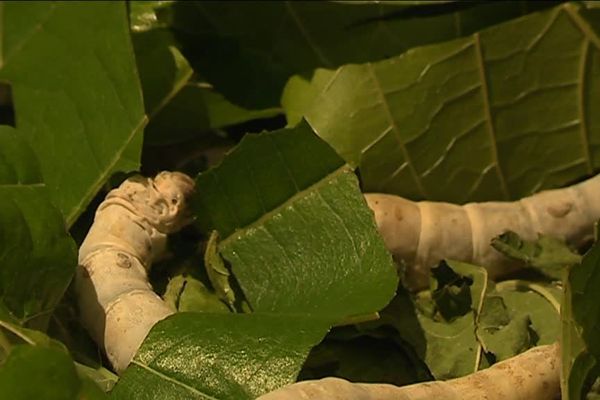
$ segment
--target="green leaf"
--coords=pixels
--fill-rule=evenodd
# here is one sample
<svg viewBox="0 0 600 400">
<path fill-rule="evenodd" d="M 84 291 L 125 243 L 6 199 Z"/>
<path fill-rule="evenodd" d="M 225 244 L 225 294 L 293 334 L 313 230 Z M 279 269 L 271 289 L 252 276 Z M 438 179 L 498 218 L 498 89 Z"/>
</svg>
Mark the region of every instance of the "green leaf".
<svg viewBox="0 0 600 400">
<path fill-rule="evenodd" d="M 560 312 L 563 295 L 562 287 L 555 285 L 524 281 L 515 280 L 513 281 L 504 281 L 496 285 L 496 293 L 501 296 L 510 314 L 514 315 L 525 313 L 531 321 L 531 328 L 537 337 L 535 345 L 544 345 L 554 343 L 560 339 L 561 324 L 560 319 Z"/>
<path fill-rule="evenodd" d="M 68 286 L 76 265 L 76 245 L 66 231 L 63 219 L 59 211 L 50 203 L 48 192 L 42 182 L 36 157 L 28 144 L 9 127 L 0 126 L 0 295 L 2 305 L 21 323 L 42 329 L 46 327 L 49 317 Z"/>
<path fill-rule="evenodd" d="M 21 327 L 7 321 L 0 321 L 0 346 L 7 356 L 0 359 L 0 392 L 4 395 L 10 394 L 12 399 L 62 399 L 101 400 L 106 398 L 104 393 L 91 378 L 89 371 L 96 371 L 91 368 L 74 362 L 69 356 L 67 350 L 63 344 L 49 337 L 42 332 Z M 110 374 L 104 373 L 105 378 Z"/>
<path fill-rule="evenodd" d="M 597 241 L 584 256 L 580 265 L 571 266 L 565 285 L 565 297 L 562 309 L 562 334 L 561 349 L 562 366 L 563 370 L 561 375 L 563 380 L 561 384 L 563 398 L 567 400 L 579 400 L 586 392 L 600 374 L 600 366 L 598 362 L 600 358 L 600 344 L 597 333 L 600 328 L 600 303 L 597 298 L 597 288 L 600 283 L 600 246 Z"/>
<path fill-rule="evenodd" d="M 230 284 L 230 271 L 226 266 L 218 251 L 218 231 L 213 231 L 210 236 L 207 245 L 204 258 L 208 277 L 219 298 L 231 307 L 232 307 L 235 301 L 235 293 Z"/>
<path fill-rule="evenodd" d="M 16 117 L 17 134 L 28 142 L 38 159 L 43 180 L 53 201 L 64 215 L 68 225 L 72 224 L 106 180 L 116 171 L 130 171 L 138 168 L 142 137 L 141 132 L 146 120 L 143 111 L 141 95 L 130 43 L 125 6 L 124 2 L 92 2 L 88 3 L 66 2 L 5 2 L 1 4 L 2 46 L 0 50 L 0 80 L 11 85 Z"/>
<path fill-rule="evenodd" d="M 199 280 L 187 275 L 180 275 L 171 279 L 168 284 L 164 295 L 163 296 L 165 302 L 175 310 L 182 312 L 190 311 L 201 312 L 228 312 L 230 311 L 226 304 L 219 300 L 215 293 L 211 291 Z"/>
<path fill-rule="evenodd" d="M 160 15 L 169 11 L 174 1 L 132 1 L 130 10 L 132 37 L 137 63 L 143 90 L 145 107 L 149 120 L 144 136 L 144 145 L 161 146 L 183 142 L 206 134 L 207 131 L 259 118 L 271 117 L 281 113 L 281 109 L 249 110 L 237 106 L 229 102 L 221 95 L 213 90 L 212 86 L 199 78 L 180 51 L 180 46 L 172 32 L 166 29 L 169 25 L 168 21 L 161 21 Z M 208 137 L 205 146 L 212 144 Z"/>
<path fill-rule="evenodd" d="M 416 46 L 462 36 L 482 28 L 523 14 L 529 8 L 541 8 L 540 3 L 490 2 L 465 6 L 450 3 L 440 6 L 415 7 L 411 4 L 380 2 L 354 3 L 298 1 L 273 2 L 213 1 L 182 1 L 174 4 L 171 11 L 164 16 L 164 21 L 170 23 L 182 45 L 182 49 L 196 70 L 201 72 L 216 89 L 235 103 L 250 108 L 264 108 L 278 105 L 282 89 L 289 76 L 300 73 L 310 76 L 311 71 L 318 67 L 334 67 L 344 64 L 384 59 Z"/>
<path fill-rule="evenodd" d="M 357 179 L 350 168 L 304 124 L 296 128 L 257 135 L 246 135 L 238 147 L 231 151 L 221 165 L 200 175 L 197 180 L 197 187 L 201 187 L 195 202 L 199 222 L 206 232 L 216 229 L 222 239 L 219 245 L 220 254 L 231 264 L 231 269 L 253 310 L 258 312 L 307 313 L 344 317 L 372 313 L 383 307 L 393 295 L 398 281 L 391 258 L 377 232 L 372 216 L 358 187 Z"/>
<path fill-rule="evenodd" d="M 144 29 L 139 32 L 135 32 L 132 36 L 138 68 L 143 89 L 145 107 L 149 120 L 145 133 L 145 144 L 155 146 L 182 142 L 199 136 L 211 130 L 259 118 L 266 118 L 280 114 L 282 110 L 278 108 L 259 110 L 250 110 L 239 107 L 231 103 L 195 74 L 188 62 L 179 50 L 179 46 L 172 33 L 166 29 Z M 157 18 L 152 12 L 139 12 L 132 6 L 132 29 L 137 30 L 139 21 L 135 18 L 149 19 L 149 23 Z M 167 7 L 171 2 L 161 2 L 160 7 Z"/>
<path fill-rule="evenodd" d="M 9 185 L 41 185 L 42 179 L 39 163 L 36 156 L 31 148 L 23 138 L 18 135 L 16 130 L 10 126 L 0 125 L 0 185 L 4 186 Z"/>
<path fill-rule="evenodd" d="M 432 285 L 431 296 L 436 309 L 445 320 L 449 321 L 458 316 L 462 316 L 471 310 L 473 302 L 471 287 L 473 280 L 468 276 L 461 275 L 454 271 L 446 262 L 442 261 L 439 265 L 431 270 L 431 283 Z"/>
<path fill-rule="evenodd" d="M 433 275 L 432 290 L 419 293 L 413 303 L 407 293 L 400 291 L 388 307 L 381 312 L 381 320 L 366 324 L 366 326 L 393 326 L 403 341 L 410 344 L 418 356 L 425 362 L 436 379 L 444 379 L 462 376 L 486 367 L 492 363 L 511 357 L 536 345 L 553 343 L 559 338 L 559 315 L 561 290 L 551 285 L 517 281 L 500 282 L 496 287 L 487 280 L 487 274 L 484 268 L 448 260 L 432 270 Z"/>
<path fill-rule="evenodd" d="M 105 368 L 100 366 L 95 368 L 82 364 L 75 362 L 75 365 L 79 375 L 85 383 L 86 382 L 94 383 L 95 387 L 103 392 L 109 392 L 114 386 L 118 380 L 118 376 L 111 372 Z"/>
<path fill-rule="evenodd" d="M 0 293 L 4 304 L 21 323 L 44 329 L 49 317 L 69 284 L 76 265 L 76 246 L 66 231 L 61 215 L 49 202 L 45 190 L 40 187 L 25 186 L 18 188 L 12 188 L 0 185 Z"/>
<path fill-rule="evenodd" d="M 131 34 L 139 73 L 143 91 L 145 109 L 150 121 L 169 103 L 191 78 L 193 71 L 189 64 L 180 52 L 170 31 L 163 29 L 155 29 L 147 31 Z"/>
<path fill-rule="evenodd" d="M 146 143 L 155 146 L 176 143 L 198 137 L 210 130 L 219 129 L 252 120 L 273 117 L 282 113 L 281 108 L 273 108 L 254 110 L 242 108 L 228 101 L 210 85 L 205 82 L 189 81 L 181 89 L 158 113 L 154 114 L 146 130 Z"/>
<path fill-rule="evenodd" d="M 8 358 L 0 368 L 0 392 L 6 399 L 23 400 L 38 399 L 45 400 L 66 400 L 78 398 L 80 383 L 72 361 L 64 352 L 57 349 L 23 345 L 18 345 L 13 348 Z"/>
<path fill-rule="evenodd" d="M 138 352 L 129 368 L 124 373 L 111 394 L 111 398 L 128 400 L 177 398 L 184 399 L 253 399 L 262 394 L 292 382 L 300 370 L 300 366 L 311 347 L 320 341 L 331 323 L 329 319 L 322 319 L 311 316 L 292 315 L 241 314 L 179 313 L 160 322 L 154 327 Z"/>
<path fill-rule="evenodd" d="M 516 233 L 512 231 L 508 231 L 492 240 L 491 245 L 497 250 L 509 257 L 522 261 L 527 265 L 541 270 L 554 278 L 561 278 L 566 267 L 579 263 L 581 260 L 581 256 L 569 248 L 564 241 L 550 236 L 540 235 L 536 241 L 525 241 Z"/>
<path fill-rule="evenodd" d="M 448 379 L 472 373 L 478 370 L 481 356 L 481 346 L 475 334 L 476 321 L 483 305 L 487 287 L 487 273 L 484 268 L 478 267 L 464 263 L 453 261 L 447 261 L 447 266 L 455 273 L 467 279 L 472 282 L 469 287 L 471 303 L 469 312 L 461 314 L 457 313 L 450 319 L 445 320 L 425 314 L 418 308 L 417 315 L 427 343 L 424 359 L 434 377 L 438 379 Z M 425 303 L 428 299 L 424 297 L 420 300 Z"/>
<path fill-rule="evenodd" d="M 312 127 L 352 165 L 360 167 L 364 190 L 398 194 L 413 199 L 430 199 L 457 202 L 520 198 L 541 189 L 562 186 L 600 168 L 600 125 L 591 116 L 600 103 L 600 39 L 594 27 L 598 26 L 598 16 L 586 13 L 582 5 L 567 3 L 547 11 L 535 13 L 486 29 L 465 38 L 413 49 L 399 56 L 375 63 L 345 65 L 336 70 L 318 70 L 309 89 L 317 97 L 303 110 L 294 110 L 295 115 L 303 114 Z M 299 93 L 305 99 L 293 100 L 296 94 L 287 92 L 287 103 L 306 105 L 309 94 Z"/>
<path fill-rule="evenodd" d="M 494 295 L 489 295 L 486 298 L 478 318 L 476 332 L 479 342 L 482 344 L 484 352 L 494 354 L 494 361 L 502 361 L 521 353 L 532 347 L 535 343 L 529 328 L 531 321 L 528 315 L 523 312 L 515 313 L 515 316 L 510 314 L 505 304 L 502 296 Z"/>
<path fill-rule="evenodd" d="M 216 229 L 223 240 L 217 243 L 214 232 L 207 246 L 206 266 L 216 289 L 222 291 L 230 282 L 221 255 L 231 266 L 231 271 L 254 312 L 246 314 L 178 314 L 155 326 L 113 392 L 117 398 L 160 398 L 178 396 L 183 398 L 248 399 L 294 381 L 311 347 L 317 344 L 334 324 L 345 320 L 373 314 L 387 303 L 394 294 L 398 280 L 391 258 L 377 232 L 372 215 L 359 189 L 356 177 L 330 147 L 319 139 L 305 124 L 298 128 L 254 135 L 247 135 L 219 166 L 198 176 L 197 185 L 203 189 L 197 193 L 193 203 L 200 225 L 206 234 Z"/>
<path fill-rule="evenodd" d="M 11 187 L 0 184 L 0 294 L 5 305 L 21 323 L 43 329 L 47 324 L 49 316 L 65 291 L 70 281 L 76 265 L 76 246 L 66 231 L 61 215 L 50 203 L 46 192 L 43 187 L 31 186 Z"/>
</svg>

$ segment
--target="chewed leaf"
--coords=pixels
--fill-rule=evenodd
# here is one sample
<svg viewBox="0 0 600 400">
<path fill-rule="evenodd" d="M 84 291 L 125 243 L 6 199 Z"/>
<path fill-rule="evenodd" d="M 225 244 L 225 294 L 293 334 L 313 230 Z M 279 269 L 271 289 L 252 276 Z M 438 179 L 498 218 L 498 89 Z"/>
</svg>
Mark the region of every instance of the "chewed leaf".
<svg viewBox="0 0 600 400">
<path fill-rule="evenodd" d="M 437 310 L 445 320 L 449 321 L 457 316 L 461 316 L 472 310 L 472 305 L 473 301 L 470 286 L 474 283 L 470 277 L 460 275 L 448 266 L 447 262 L 443 261 L 436 268 L 432 268 L 431 272 L 432 278 L 432 286 L 431 295 Z"/>
<path fill-rule="evenodd" d="M 436 379 L 446 379 L 460 377 L 516 355 L 534 346 L 557 342 L 559 335 L 560 288 L 547 284 L 516 281 L 506 281 L 495 285 L 487 280 L 486 270 L 482 267 L 447 260 L 437 268 L 432 269 L 434 282 L 431 290 L 422 292 L 416 296 L 415 305 L 418 327 L 414 322 L 410 311 L 413 307 L 406 294 L 400 293 L 381 314 L 382 320 L 378 323 L 391 325 L 397 330 L 401 338 L 410 344 L 429 368 Z"/>
<path fill-rule="evenodd" d="M 430 316 L 418 311 L 417 315 L 427 343 L 424 360 L 436 379 L 450 379 L 468 374 L 478 370 L 481 357 L 481 346 L 475 333 L 476 319 L 482 308 L 487 290 L 487 272 L 483 268 L 464 263 L 453 261 L 447 261 L 445 269 L 450 269 L 444 276 L 454 276 L 454 279 L 438 281 L 438 288 L 445 284 L 450 284 L 455 281 L 472 282 L 467 286 L 469 294 L 468 312 L 464 313 L 463 308 L 451 318 L 436 318 L 436 315 Z M 464 292 L 460 295 L 465 302 L 467 298 Z M 426 302 L 426 295 L 421 300 Z"/>
<path fill-rule="evenodd" d="M 524 312 L 511 316 L 501 296 L 495 295 L 491 295 L 486 297 L 482 310 L 478 318 L 477 327 L 477 335 L 485 353 L 491 353 L 495 356 L 495 361 L 502 361 L 523 352 L 534 345 L 534 341 L 529 328 L 531 321 L 528 315 Z"/>
<path fill-rule="evenodd" d="M 508 311 L 512 315 L 517 315 L 526 314 L 531 321 L 531 328 L 536 338 L 532 345 L 545 345 L 554 343 L 560 339 L 560 332 L 561 328 L 560 317 L 560 312 L 563 295 L 562 287 L 556 284 L 540 283 L 516 280 L 514 281 L 504 281 L 496 285 L 496 294 L 502 297 Z"/>
<path fill-rule="evenodd" d="M 562 271 L 567 267 L 579 263 L 581 259 L 581 256 L 569 248 L 565 242 L 556 238 L 550 236 L 542 235 L 535 241 L 528 241 L 524 240 L 515 232 L 509 231 L 493 239 L 491 244 L 495 249 L 512 258 L 523 261 L 529 266 L 539 269 L 551 276 L 557 278 L 562 278 Z"/>
</svg>

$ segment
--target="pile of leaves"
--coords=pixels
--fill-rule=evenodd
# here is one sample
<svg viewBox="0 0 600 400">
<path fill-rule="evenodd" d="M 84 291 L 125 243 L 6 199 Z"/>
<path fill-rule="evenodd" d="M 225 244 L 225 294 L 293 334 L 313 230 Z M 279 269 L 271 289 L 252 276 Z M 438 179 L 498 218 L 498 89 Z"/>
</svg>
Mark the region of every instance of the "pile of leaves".
<svg viewBox="0 0 600 400">
<path fill-rule="evenodd" d="M 475 201 L 516 199 L 547 188 L 561 187 L 592 175 L 600 169 L 600 121 L 594 111 L 600 107 L 600 9 L 596 2 L 312 1 L 131 1 L 127 2 L 4 2 L 0 4 L 0 357 L 0 395 L 12 399 L 251 399 L 295 380 L 337 376 L 354 381 L 402 384 L 463 376 L 536 346 L 562 341 L 563 399 L 593 398 L 600 357 L 600 306 L 594 286 L 600 285 L 600 244 L 575 250 L 548 236 L 532 244 L 509 232 L 495 240 L 494 247 L 530 267 L 497 283 L 488 279 L 485 268 L 447 259 L 432 270 L 430 289 L 411 294 L 402 286 L 404 263 L 388 254 L 362 193 L 372 191 L 402 195 L 413 200 Z M 151 279 L 155 290 L 179 312 L 154 327 L 125 373 L 118 378 L 80 323 L 71 283 L 77 262 L 77 249 L 93 220 L 95 208 L 110 189 L 134 172 L 150 175 L 165 169 L 183 171 L 198 178 L 193 204 L 195 223 L 170 239 L 168 258 L 153 267 Z"/>
</svg>

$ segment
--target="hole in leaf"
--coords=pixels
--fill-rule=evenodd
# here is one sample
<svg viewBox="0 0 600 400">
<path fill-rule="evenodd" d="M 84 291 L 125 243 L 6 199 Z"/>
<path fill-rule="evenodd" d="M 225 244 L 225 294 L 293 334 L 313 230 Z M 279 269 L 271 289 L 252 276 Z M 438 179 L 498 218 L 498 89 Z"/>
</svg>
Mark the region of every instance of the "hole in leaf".
<svg viewBox="0 0 600 400">
<path fill-rule="evenodd" d="M 0 82 L 0 125 L 9 125 L 15 128 L 15 117 L 11 85 L 7 82 Z"/>
</svg>

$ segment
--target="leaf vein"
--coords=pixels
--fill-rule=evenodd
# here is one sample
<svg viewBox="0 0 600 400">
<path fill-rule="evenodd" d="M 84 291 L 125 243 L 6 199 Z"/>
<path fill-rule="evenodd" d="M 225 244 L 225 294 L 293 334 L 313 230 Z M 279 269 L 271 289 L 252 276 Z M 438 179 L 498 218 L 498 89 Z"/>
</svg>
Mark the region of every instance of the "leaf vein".
<svg viewBox="0 0 600 400">
<path fill-rule="evenodd" d="M 298 13 L 294 10 L 292 6 L 292 2 L 288 0 L 285 3 L 287 12 L 288 12 L 303 37 L 306 41 L 309 46 L 315 54 L 324 65 L 329 68 L 333 67 L 333 63 L 329 60 L 321 50 L 314 41 L 300 19 Z"/>
<path fill-rule="evenodd" d="M 586 39 L 582 44 L 579 69 L 579 85 L 578 108 L 579 114 L 580 136 L 583 155 L 586 160 L 587 169 L 589 174 L 593 174 L 594 170 L 592 161 L 590 145 L 589 143 L 586 119 L 585 100 L 585 89 L 587 81 L 586 67 L 588 59 L 590 42 Z"/>
<path fill-rule="evenodd" d="M 493 161 L 496 166 L 497 175 L 504 195 L 506 199 L 510 199 L 510 194 L 504 174 L 499 161 L 497 143 L 497 138 L 492 119 L 489 90 L 486 75 L 486 73 L 479 33 L 473 34 L 474 40 L 474 44 L 478 68 L 479 76 L 481 83 L 481 88 L 484 112 L 486 120 L 486 125 L 489 136 Z"/>
<path fill-rule="evenodd" d="M 419 191 L 424 198 L 428 198 L 427 193 L 421 180 L 411 160 L 411 158 L 405 143 L 401 138 L 399 129 L 394 119 L 378 78 L 373 67 L 372 63 L 367 63 L 367 65 L 376 89 L 379 95 L 382 106 L 386 114 L 390 126 L 395 133 L 406 163 L 407 164 Z"/>
</svg>

